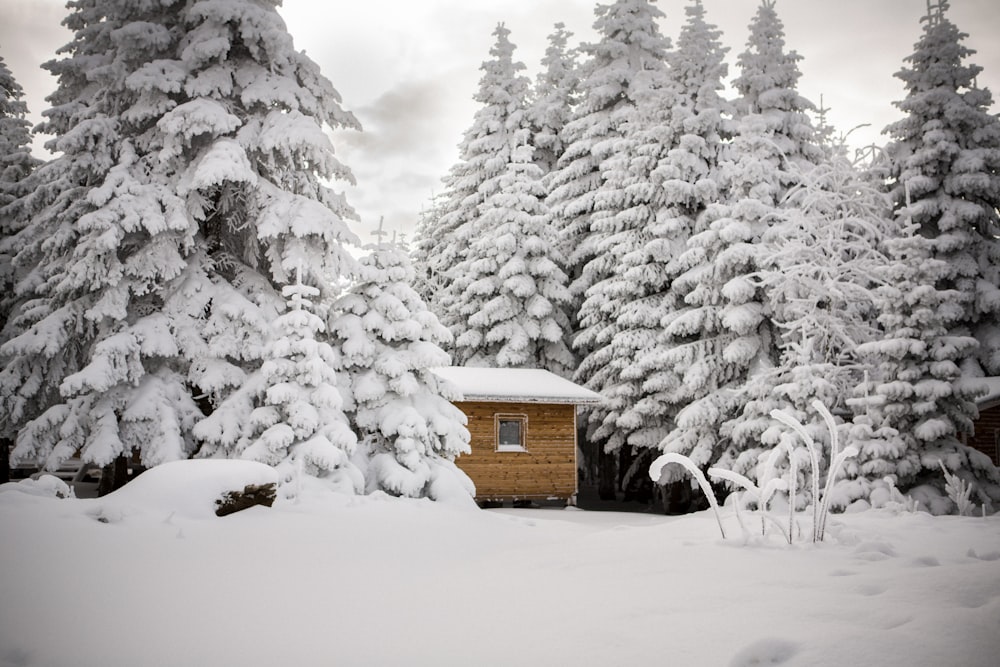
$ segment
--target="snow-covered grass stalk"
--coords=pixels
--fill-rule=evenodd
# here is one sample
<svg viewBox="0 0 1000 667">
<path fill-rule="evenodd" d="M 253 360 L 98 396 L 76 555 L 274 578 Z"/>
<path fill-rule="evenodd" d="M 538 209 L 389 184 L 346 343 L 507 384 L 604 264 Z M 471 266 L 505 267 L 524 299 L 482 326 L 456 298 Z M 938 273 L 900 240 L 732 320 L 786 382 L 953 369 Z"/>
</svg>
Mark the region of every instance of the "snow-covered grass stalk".
<svg viewBox="0 0 1000 667">
<path fill-rule="evenodd" d="M 753 483 L 749 478 L 730 470 L 713 467 L 708 470 L 708 474 L 714 478 L 722 479 L 742 488 L 757 500 L 761 526 L 761 535 L 766 535 L 767 515 L 767 505 L 774 493 L 779 490 L 784 490 L 787 486 L 786 482 L 779 477 L 772 477 L 767 480 L 762 488 Z"/>
<path fill-rule="evenodd" d="M 847 446 L 841 451 L 839 447 L 838 429 L 832 415 L 823 403 L 818 400 L 814 400 L 812 405 L 822 416 L 830 433 L 831 443 L 831 461 L 823 496 L 823 505 L 820 512 L 820 519 L 819 540 L 822 540 L 825 533 L 826 522 L 829 511 L 830 496 L 840 470 L 848 458 L 856 457 L 860 453 L 858 449 L 852 446 Z"/>
<path fill-rule="evenodd" d="M 671 463 L 678 463 L 688 470 L 698 483 L 713 510 L 723 539 L 726 538 L 717 501 L 712 489 L 704 475 L 695 463 L 688 457 L 678 453 L 670 452 L 663 454 L 653 461 L 649 470 L 650 476 L 654 482 L 659 483 L 662 468 Z"/>
<path fill-rule="evenodd" d="M 789 509 L 788 524 L 788 541 L 791 546 L 793 540 L 793 535 L 795 511 L 795 505 L 797 490 L 797 465 L 794 446 L 792 439 L 787 436 L 782 436 L 781 445 L 786 449 L 788 457 L 789 463 L 788 496 Z"/>
<path fill-rule="evenodd" d="M 858 449 L 850 445 L 839 451 L 838 433 L 833 416 L 822 402 L 815 400 L 811 405 L 822 417 L 830 433 L 831 443 L 830 463 L 822 496 L 819 495 L 819 454 L 815 443 L 802 424 L 792 416 L 780 410 L 773 410 L 770 414 L 773 418 L 790 427 L 802 438 L 806 445 L 811 457 L 814 516 L 813 542 L 822 541 L 825 533 L 826 520 L 829 512 L 829 503 L 830 495 L 840 469 L 846 460 L 858 455 Z"/>
<path fill-rule="evenodd" d="M 780 410 L 776 409 L 770 412 L 771 417 L 791 428 L 802 438 L 810 458 L 813 507 L 813 524 L 814 528 L 813 541 L 817 541 L 816 531 L 819 524 L 819 458 L 818 449 L 813 439 L 800 422 L 790 415 Z"/>
</svg>

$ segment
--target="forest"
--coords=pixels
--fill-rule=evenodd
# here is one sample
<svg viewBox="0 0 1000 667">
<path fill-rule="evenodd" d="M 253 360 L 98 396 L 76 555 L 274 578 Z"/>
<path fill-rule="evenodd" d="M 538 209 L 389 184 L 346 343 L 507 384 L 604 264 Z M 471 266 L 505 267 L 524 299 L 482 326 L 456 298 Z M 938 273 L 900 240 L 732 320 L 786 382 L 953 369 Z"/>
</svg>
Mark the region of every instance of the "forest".
<svg viewBox="0 0 1000 667">
<path fill-rule="evenodd" d="M 580 475 L 606 498 L 647 499 L 660 484 L 680 509 L 699 506 L 685 471 L 671 464 L 649 479 L 651 463 L 663 452 L 759 481 L 773 467 L 800 475 L 794 505 L 814 504 L 801 440 L 771 413 L 782 409 L 828 450 L 833 439 L 818 403 L 831 411 L 839 441 L 857 451 L 830 485 L 834 510 L 872 505 L 885 489 L 938 494 L 940 511 L 959 511 L 942 496 L 950 475 L 968 484 L 984 512 L 1000 499 L 1000 473 L 989 457 L 966 444 L 991 377 L 1000 376 L 1000 122 L 944 0 L 929 2 L 912 51 L 897 74 L 907 89 L 885 143 L 851 155 L 843 130 L 827 125 L 823 108 L 797 93 L 799 55 L 787 46 L 775 1 L 761 0 L 732 76 L 720 35 L 698 0 L 689 3 L 676 45 L 662 34 L 654 0 L 620 0 L 595 7 L 597 41 L 579 45 L 557 24 L 536 81 L 525 77 L 508 28 L 498 25 L 475 99 L 479 106 L 441 191 L 424 210 L 411 246 L 382 234 L 365 246 L 347 224 L 358 217 L 337 187 L 354 177 L 335 155 L 330 130 L 361 127 L 316 63 L 295 48 L 274 2 L 78 0 L 64 22 L 75 37 L 45 67 L 59 81 L 41 125 L 30 127 L 21 87 L 0 58 L 0 453 L 50 469 L 75 456 L 104 468 L 110 484 L 126 459 L 147 467 L 191 457 L 249 459 L 275 467 L 282 495 L 292 497 L 303 474 L 341 492 L 437 499 L 475 491 L 456 463 L 470 441 L 452 391 L 430 371 L 448 365 L 547 369 L 602 394 L 605 402 L 581 415 Z M 47 161 L 31 155 L 32 133 L 49 135 Z"/>
<path fill-rule="evenodd" d="M 899 73 L 908 94 L 897 105 L 904 118 L 885 129 L 890 142 L 849 155 L 844 132 L 827 125 L 824 110 L 797 93 L 799 55 L 788 47 L 774 1 L 762 1 L 749 26 L 746 49 L 736 56 L 735 98 L 723 95 L 729 71 L 720 35 L 699 2 L 690 3 L 675 46 L 659 30 L 662 13 L 650 2 L 618 2 L 597 8 L 597 43 L 571 47 L 565 30 L 555 30 L 538 80 L 527 80 L 505 27 L 499 25 L 476 99 L 481 104 L 442 191 L 421 219 L 413 254 L 424 298 L 452 333 L 457 364 L 536 365 L 568 375 L 606 398 L 588 414 L 583 475 L 599 485 L 603 497 L 647 498 L 649 463 L 661 452 L 684 454 L 702 469 L 714 465 L 758 480 L 775 450 L 785 449 L 783 468 L 804 449 L 770 413 L 778 408 L 795 417 L 817 442 L 831 442 L 816 400 L 836 414 L 840 438 L 858 450 L 837 484 L 834 507 L 868 502 L 874 489 L 943 486 L 941 464 L 967 478 L 987 504 L 1000 490 L 996 468 L 987 456 L 966 446 L 986 379 L 1000 373 L 998 228 L 1000 121 L 990 113 L 991 93 L 975 85 L 978 72 L 943 2 L 929 3 L 914 50 Z M 678 466 L 667 466 L 657 481 L 667 485 L 686 476 Z M 683 506 L 691 484 L 673 485 Z"/>
</svg>

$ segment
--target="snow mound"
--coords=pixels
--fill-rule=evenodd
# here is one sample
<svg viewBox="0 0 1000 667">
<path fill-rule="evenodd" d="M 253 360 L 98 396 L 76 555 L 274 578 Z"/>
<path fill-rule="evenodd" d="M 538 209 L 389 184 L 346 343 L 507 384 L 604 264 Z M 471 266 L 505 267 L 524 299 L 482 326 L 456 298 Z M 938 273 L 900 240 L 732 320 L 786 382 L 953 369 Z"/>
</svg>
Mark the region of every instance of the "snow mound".
<svg viewBox="0 0 1000 667">
<path fill-rule="evenodd" d="M 94 513 L 98 519 L 107 522 L 114 522 L 137 512 L 151 512 L 198 519 L 215 518 L 216 500 L 229 491 L 243 490 L 247 485 L 276 484 L 278 479 L 275 469 L 264 464 L 251 461 L 233 460 L 194 459 L 165 463 L 148 470 L 120 489 L 100 499 Z"/>
<path fill-rule="evenodd" d="M 72 495 L 72 491 L 64 481 L 53 475 L 42 475 L 37 479 L 26 479 L 15 482 L 0 484 L 0 493 L 14 491 L 36 496 L 59 498 L 67 498 Z"/>
</svg>

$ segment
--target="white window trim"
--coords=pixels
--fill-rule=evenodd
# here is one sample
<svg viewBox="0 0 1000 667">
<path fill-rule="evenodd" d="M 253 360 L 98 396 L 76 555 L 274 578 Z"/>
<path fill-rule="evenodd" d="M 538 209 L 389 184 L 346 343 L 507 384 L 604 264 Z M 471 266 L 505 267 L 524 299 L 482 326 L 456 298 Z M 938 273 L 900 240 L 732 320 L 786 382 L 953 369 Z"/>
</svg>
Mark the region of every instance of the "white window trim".
<svg viewBox="0 0 1000 667">
<path fill-rule="evenodd" d="M 511 452 L 528 452 L 526 444 L 528 425 L 528 415 L 519 413 L 494 413 L 494 433 L 495 451 L 504 453 Z M 500 444 L 500 425 L 501 421 L 517 421 L 521 422 L 521 445 L 504 445 Z"/>
</svg>

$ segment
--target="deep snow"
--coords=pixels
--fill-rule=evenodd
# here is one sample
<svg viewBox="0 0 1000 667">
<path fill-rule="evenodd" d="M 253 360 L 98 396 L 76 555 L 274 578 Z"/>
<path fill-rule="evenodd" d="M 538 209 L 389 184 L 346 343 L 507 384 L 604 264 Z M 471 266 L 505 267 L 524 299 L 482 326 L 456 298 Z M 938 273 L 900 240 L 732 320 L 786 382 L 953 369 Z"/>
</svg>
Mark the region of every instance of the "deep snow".
<svg viewBox="0 0 1000 667">
<path fill-rule="evenodd" d="M 196 461 L 159 466 L 110 497 L 91 500 L 59 499 L 0 488 L 0 666 L 214 665 L 612 665 L 645 664 L 728 665 L 950 665 L 994 667 L 1000 655 L 1000 518 L 943 517 L 878 510 L 831 517 L 826 543 L 786 545 L 780 537 L 720 540 L 714 518 L 706 513 L 683 517 L 570 510 L 480 510 L 425 501 L 393 499 L 381 494 L 352 498 L 305 488 L 300 503 L 286 502 L 217 519 L 211 511 L 220 486 L 267 480 L 268 471 L 253 463 Z M 734 517 L 726 515 L 726 526 L 739 535 Z M 809 514 L 801 516 L 803 534 L 809 535 Z"/>
</svg>

